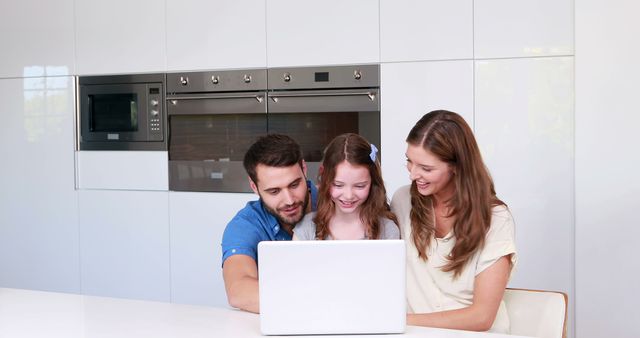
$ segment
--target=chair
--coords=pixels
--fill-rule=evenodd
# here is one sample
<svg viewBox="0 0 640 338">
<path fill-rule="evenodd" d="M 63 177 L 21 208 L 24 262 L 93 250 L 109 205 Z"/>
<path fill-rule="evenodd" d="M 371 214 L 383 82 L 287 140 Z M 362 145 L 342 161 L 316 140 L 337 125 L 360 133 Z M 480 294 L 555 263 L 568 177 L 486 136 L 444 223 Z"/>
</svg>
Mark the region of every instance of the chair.
<svg viewBox="0 0 640 338">
<path fill-rule="evenodd" d="M 511 330 L 511 334 L 545 338 L 566 338 L 566 333 L 567 309 L 568 297 L 564 292 L 507 288 L 504 295 L 504 300 L 509 317 Z"/>
</svg>

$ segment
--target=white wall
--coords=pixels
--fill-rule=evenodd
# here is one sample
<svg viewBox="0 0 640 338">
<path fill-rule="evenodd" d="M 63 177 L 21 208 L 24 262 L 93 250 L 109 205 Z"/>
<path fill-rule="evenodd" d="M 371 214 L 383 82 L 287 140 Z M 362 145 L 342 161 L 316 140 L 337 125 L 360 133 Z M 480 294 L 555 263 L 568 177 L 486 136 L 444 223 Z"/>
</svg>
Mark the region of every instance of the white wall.
<svg viewBox="0 0 640 338">
<path fill-rule="evenodd" d="M 637 100 L 639 92 L 640 65 L 639 22 L 640 4 L 634 0 L 597 1 L 593 0 L 576 0 L 576 161 L 576 296 L 577 336 L 581 338 L 600 337 L 640 337 L 640 327 L 637 323 L 639 298 L 637 288 L 640 283 L 640 262 L 637 258 L 637 240 L 640 236 L 640 222 L 636 211 L 640 209 L 640 180 L 636 171 L 640 164 L 638 129 L 640 125 L 640 113 Z"/>
</svg>

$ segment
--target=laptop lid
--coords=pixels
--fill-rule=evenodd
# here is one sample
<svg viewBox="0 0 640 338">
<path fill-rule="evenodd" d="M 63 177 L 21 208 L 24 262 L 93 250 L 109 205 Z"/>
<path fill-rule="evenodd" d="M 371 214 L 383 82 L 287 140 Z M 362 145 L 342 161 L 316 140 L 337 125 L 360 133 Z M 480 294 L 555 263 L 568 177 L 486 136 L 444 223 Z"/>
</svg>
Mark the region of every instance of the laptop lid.
<svg viewBox="0 0 640 338">
<path fill-rule="evenodd" d="M 357 240 L 352 241 L 263 241 L 258 245 L 260 310 L 261 332 L 266 335 L 318 334 L 357 334 L 404 333 L 406 322 L 405 279 L 405 245 L 403 240 Z"/>
</svg>

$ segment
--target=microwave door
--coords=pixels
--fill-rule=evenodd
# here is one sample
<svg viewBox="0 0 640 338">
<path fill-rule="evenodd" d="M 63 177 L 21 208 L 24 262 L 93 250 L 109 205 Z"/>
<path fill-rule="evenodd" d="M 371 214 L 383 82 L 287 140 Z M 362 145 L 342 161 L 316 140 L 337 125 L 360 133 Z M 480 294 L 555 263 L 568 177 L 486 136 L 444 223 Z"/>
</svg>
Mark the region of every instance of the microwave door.
<svg viewBox="0 0 640 338">
<path fill-rule="evenodd" d="M 145 117 L 147 108 L 146 95 L 147 87 L 143 84 L 120 84 L 118 85 L 102 85 L 84 86 L 81 90 L 82 117 L 81 130 L 83 140 L 100 142 L 109 141 L 144 141 L 147 137 L 148 122 Z"/>
</svg>

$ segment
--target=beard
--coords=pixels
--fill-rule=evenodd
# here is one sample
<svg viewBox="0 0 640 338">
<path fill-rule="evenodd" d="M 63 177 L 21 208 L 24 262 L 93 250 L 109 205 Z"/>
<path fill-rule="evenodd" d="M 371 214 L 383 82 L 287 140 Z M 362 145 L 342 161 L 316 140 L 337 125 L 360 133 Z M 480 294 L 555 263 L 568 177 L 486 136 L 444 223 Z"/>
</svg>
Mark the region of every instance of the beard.
<svg viewBox="0 0 640 338">
<path fill-rule="evenodd" d="M 305 195 L 304 201 L 298 201 L 290 205 L 287 205 L 286 208 L 293 207 L 291 206 L 300 207 L 300 213 L 294 216 L 286 216 L 278 210 L 271 207 L 262 201 L 262 203 L 266 210 L 276 218 L 281 225 L 289 225 L 293 226 L 297 223 L 304 217 L 309 201 L 309 194 L 308 191 Z M 264 201 L 264 200 L 261 196 L 261 200 Z"/>
</svg>

